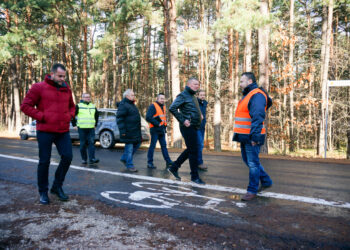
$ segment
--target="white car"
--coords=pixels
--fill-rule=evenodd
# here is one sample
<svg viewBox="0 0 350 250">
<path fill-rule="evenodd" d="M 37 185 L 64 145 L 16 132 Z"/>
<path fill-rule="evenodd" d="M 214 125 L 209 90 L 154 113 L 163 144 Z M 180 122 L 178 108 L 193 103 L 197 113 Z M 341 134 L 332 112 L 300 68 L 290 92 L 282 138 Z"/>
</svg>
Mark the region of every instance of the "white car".
<svg viewBox="0 0 350 250">
<path fill-rule="evenodd" d="M 110 148 L 114 147 L 115 143 L 120 141 L 120 135 L 116 120 L 117 109 L 100 108 L 102 109 L 98 109 L 99 115 L 99 120 L 97 125 L 95 129 L 95 140 L 100 142 L 101 148 Z M 30 137 L 36 137 L 36 120 L 30 123 L 23 126 L 20 131 L 20 137 L 22 140 L 26 140 Z M 149 141 L 150 139 L 149 125 L 143 117 L 141 117 L 141 125 L 142 141 Z M 73 127 L 70 123 L 70 134 L 72 141 L 79 140 L 79 136 L 77 127 Z"/>
</svg>

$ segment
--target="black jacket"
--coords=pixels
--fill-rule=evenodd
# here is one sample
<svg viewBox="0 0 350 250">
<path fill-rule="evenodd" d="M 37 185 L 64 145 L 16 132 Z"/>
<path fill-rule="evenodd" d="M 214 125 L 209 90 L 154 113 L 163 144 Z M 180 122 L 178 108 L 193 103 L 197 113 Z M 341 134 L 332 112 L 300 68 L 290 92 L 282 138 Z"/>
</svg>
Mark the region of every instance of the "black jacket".
<svg viewBox="0 0 350 250">
<path fill-rule="evenodd" d="M 201 114 L 193 100 L 193 96 L 196 92 L 187 86 L 186 86 L 185 90 L 179 94 L 171 105 L 169 109 L 169 110 L 175 117 L 179 122 L 180 126 L 184 126 L 183 124 L 186 119 L 190 121 L 191 125 L 199 129 L 201 124 Z"/>
<path fill-rule="evenodd" d="M 142 141 L 141 130 L 141 119 L 138 108 L 135 106 L 134 102 L 126 98 L 124 98 L 119 104 L 117 114 L 117 123 L 120 133 L 120 141 L 127 144 L 133 143 L 132 144 L 138 143 Z"/>
<path fill-rule="evenodd" d="M 166 132 L 166 126 L 162 125 L 163 126 L 159 126 L 161 122 L 161 119 L 158 117 L 153 117 L 156 113 L 156 109 L 153 103 L 149 106 L 149 107 L 146 114 L 146 121 L 154 125 L 154 127 L 150 128 L 151 135 L 152 133 L 163 134 Z M 163 105 L 157 102 L 159 106 L 160 106 L 162 110 L 164 105 Z"/>
</svg>

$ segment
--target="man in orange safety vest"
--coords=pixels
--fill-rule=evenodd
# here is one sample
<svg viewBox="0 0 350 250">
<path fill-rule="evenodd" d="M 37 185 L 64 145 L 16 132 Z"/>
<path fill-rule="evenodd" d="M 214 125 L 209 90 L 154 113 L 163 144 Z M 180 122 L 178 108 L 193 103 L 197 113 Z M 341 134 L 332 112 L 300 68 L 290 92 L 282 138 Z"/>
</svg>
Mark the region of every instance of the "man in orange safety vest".
<svg viewBox="0 0 350 250">
<path fill-rule="evenodd" d="M 159 141 L 163 157 L 166 162 L 166 168 L 170 167 L 173 163 L 170 158 L 168 152 L 166 142 L 166 129 L 167 123 L 166 119 L 165 96 L 163 93 L 159 93 L 155 102 L 150 105 L 146 115 L 146 119 L 149 123 L 151 136 L 151 140 L 148 152 L 147 159 L 148 157 L 147 167 L 151 169 L 155 169 L 157 167 L 153 163 L 153 159 L 154 151 L 157 141 Z"/>
<path fill-rule="evenodd" d="M 240 81 L 240 86 L 243 91 L 243 97 L 239 102 L 235 114 L 235 120 L 233 141 L 240 142 L 242 159 L 249 168 L 249 183 L 246 194 L 242 198 L 242 200 L 247 201 L 254 199 L 259 191 L 268 188 L 272 186 L 272 181 L 268 174 L 265 171 L 259 160 L 260 147 L 264 144 L 266 133 L 266 129 L 264 125 L 265 115 L 268 108 L 273 104 L 271 99 L 263 88 L 259 88 L 256 82 L 256 78 L 252 72 L 246 72 L 242 74 Z M 259 182 L 261 182 L 261 185 L 259 189 Z"/>
</svg>

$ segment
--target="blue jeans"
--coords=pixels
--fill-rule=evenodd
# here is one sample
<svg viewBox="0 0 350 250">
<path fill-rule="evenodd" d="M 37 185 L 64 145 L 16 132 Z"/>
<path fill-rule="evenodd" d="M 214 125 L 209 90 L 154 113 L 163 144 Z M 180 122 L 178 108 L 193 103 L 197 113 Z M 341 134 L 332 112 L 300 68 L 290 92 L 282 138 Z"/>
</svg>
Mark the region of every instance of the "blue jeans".
<svg viewBox="0 0 350 250">
<path fill-rule="evenodd" d="M 49 186 L 48 178 L 50 161 L 52 149 L 52 144 L 54 143 L 61 158 L 61 159 L 55 173 L 55 177 L 53 187 L 62 187 L 66 174 L 67 173 L 73 157 L 71 140 L 69 132 L 61 133 L 53 133 L 49 132 L 37 131 L 37 138 L 39 150 L 39 162 L 37 171 L 38 185 L 39 191 L 40 193 L 48 191 L 48 184 Z"/>
<path fill-rule="evenodd" d="M 204 146 L 204 135 L 205 131 L 203 130 L 199 130 L 197 131 L 198 135 L 198 165 L 204 164 L 203 163 L 202 153 Z"/>
<path fill-rule="evenodd" d="M 261 185 L 264 186 L 268 186 L 272 185 L 272 181 L 268 174 L 265 171 L 259 160 L 260 147 L 259 145 L 253 146 L 250 144 L 241 143 L 241 150 L 242 158 L 245 163 L 249 168 L 249 184 L 247 190 L 247 191 L 252 193 L 255 194 L 258 192 L 259 185 L 259 181 L 261 181 Z"/>
<path fill-rule="evenodd" d="M 126 166 L 127 168 L 131 168 L 134 167 L 133 162 L 133 156 L 139 147 L 140 147 L 141 143 L 134 143 L 136 144 L 128 143 L 130 144 L 125 144 L 124 152 L 122 156 L 121 155 L 121 160 L 126 162 Z"/>
<path fill-rule="evenodd" d="M 79 137 L 80 141 L 80 151 L 82 160 L 87 161 L 87 150 L 88 152 L 89 160 L 91 160 L 95 159 L 95 148 L 94 144 L 95 138 L 95 129 L 93 128 L 82 128 L 84 129 L 78 128 Z"/>
<path fill-rule="evenodd" d="M 168 153 L 166 141 L 166 137 L 165 133 L 161 134 L 156 133 L 152 133 L 151 136 L 151 142 L 149 147 L 147 156 L 148 160 L 148 164 L 153 164 L 154 149 L 155 149 L 158 139 L 161 147 L 162 154 L 164 159 L 167 163 L 171 163 L 171 160 Z"/>
</svg>

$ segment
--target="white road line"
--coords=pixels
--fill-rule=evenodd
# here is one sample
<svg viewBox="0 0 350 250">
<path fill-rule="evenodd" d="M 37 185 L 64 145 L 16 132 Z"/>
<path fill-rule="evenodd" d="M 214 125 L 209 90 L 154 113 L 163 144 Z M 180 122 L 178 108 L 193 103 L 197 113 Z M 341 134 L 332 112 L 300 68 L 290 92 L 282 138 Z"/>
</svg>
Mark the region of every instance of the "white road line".
<svg viewBox="0 0 350 250">
<path fill-rule="evenodd" d="M 126 177 L 140 180 L 144 180 L 157 182 L 169 184 L 179 184 L 185 186 L 189 186 L 211 190 L 217 191 L 228 192 L 237 194 L 243 194 L 247 191 L 245 189 L 215 185 L 205 184 L 207 185 L 200 185 L 190 182 L 185 182 L 159 178 L 155 177 L 146 176 L 116 172 L 104 170 L 87 168 L 74 165 L 72 165 L 69 167 L 78 170 L 86 171 L 91 172 L 108 174 L 118 176 Z M 341 201 L 328 201 L 323 199 L 310 197 L 301 196 L 284 194 L 280 193 L 267 192 L 263 192 L 258 194 L 258 196 L 286 200 L 296 201 L 306 203 L 337 207 L 350 209 L 350 203 Z M 38 163 L 38 160 L 26 158 L 7 155 L 0 154 L 0 157 L 17 160 L 25 161 L 29 162 Z M 59 164 L 51 161 L 51 165 L 57 165 Z"/>
</svg>

